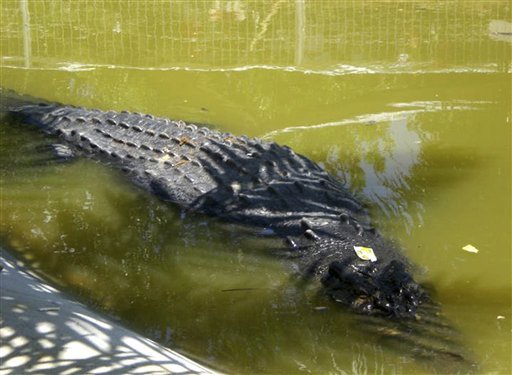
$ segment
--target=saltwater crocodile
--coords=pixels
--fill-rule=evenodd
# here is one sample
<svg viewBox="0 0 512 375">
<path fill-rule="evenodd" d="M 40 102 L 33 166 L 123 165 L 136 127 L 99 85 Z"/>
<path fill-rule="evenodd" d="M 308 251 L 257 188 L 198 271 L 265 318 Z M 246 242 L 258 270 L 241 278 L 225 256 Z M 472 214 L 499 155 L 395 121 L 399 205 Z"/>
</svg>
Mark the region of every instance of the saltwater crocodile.
<svg viewBox="0 0 512 375">
<path fill-rule="evenodd" d="M 352 196 L 342 183 L 327 173 L 316 163 L 286 147 L 270 142 L 219 132 L 189 123 L 136 113 L 95 110 L 52 103 L 37 103 L 10 98 L 7 110 L 59 139 L 55 149 L 62 157 L 83 156 L 99 160 L 121 169 L 129 179 L 166 201 L 175 203 L 187 209 L 214 216 L 226 221 L 263 228 L 284 239 L 290 256 L 298 260 L 303 272 L 321 282 L 329 296 L 359 312 L 404 317 L 414 317 L 418 306 L 427 299 L 426 294 L 410 274 L 408 263 L 397 248 L 384 238 L 372 227 L 368 213 L 360 202 Z"/>
</svg>

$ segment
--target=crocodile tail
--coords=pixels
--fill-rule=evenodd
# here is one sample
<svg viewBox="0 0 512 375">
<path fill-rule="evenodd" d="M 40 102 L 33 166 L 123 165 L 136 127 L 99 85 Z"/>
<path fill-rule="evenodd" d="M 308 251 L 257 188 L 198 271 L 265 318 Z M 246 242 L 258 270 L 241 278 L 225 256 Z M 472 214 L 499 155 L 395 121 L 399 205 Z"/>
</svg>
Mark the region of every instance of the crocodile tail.
<svg viewBox="0 0 512 375">
<path fill-rule="evenodd" d="M 0 114 L 4 116 L 12 116 L 23 119 L 25 123 L 36 125 L 45 128 L 47 124 L 43 120 L 45 115 L 62 106 L 60 103 L 54 103 L 27 95 L 18 93 L 13 90 L 0 87 Z"/>
<path fill-rule="evenodd" d="M 1 87 L 0 88 L 0 112 L 5 113 L 16 112 L 25 106 L 30 105 L 34 105 L 40 103 L 48 103 L 44 101 L 33 97 L 28 95 L 21 94 L 13 90 Z"/>
</svg>

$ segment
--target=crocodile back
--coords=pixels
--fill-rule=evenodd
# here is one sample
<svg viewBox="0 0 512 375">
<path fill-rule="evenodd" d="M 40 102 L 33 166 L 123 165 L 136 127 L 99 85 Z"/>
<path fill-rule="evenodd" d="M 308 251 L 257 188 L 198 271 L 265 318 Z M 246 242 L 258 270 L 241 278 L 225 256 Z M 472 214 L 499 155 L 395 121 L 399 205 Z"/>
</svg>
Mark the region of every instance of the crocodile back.
<svg viewBox="0 0 512 375">
<path fill-rule="evenodd" d="M 181 121 L 176 121 L 136 113 L 93 110 L 53 104 L 24 105 L 15 111 L 24 116 L 27 121 L 58 137 L 77 152 L 90 158 L 99 159 L 121 169 L 135 182 L 163 199 L 193 210 L 220 217 L 227 220 L 256 225 L 279 227 L 279 223 L 286 222 L 289 230 L 300 228 L 299 221 L 305 218 L 337 219 L 343 212 L 362 221 L 367 221 L 367 215 L 361 204 L 351 196 L 341 183 L 328 174 L 317 164 L 287 147 L 263 141 L 216 131 Z"/>
</svg>

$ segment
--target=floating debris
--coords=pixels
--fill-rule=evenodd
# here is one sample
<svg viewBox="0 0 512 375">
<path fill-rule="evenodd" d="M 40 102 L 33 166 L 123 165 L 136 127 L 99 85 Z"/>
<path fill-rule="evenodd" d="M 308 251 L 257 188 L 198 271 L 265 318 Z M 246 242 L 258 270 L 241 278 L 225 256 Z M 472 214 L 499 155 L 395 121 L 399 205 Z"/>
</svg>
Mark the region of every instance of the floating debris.
<svg viewBox="0 0 512 375">
<path fill-rule="evenodd" d="M 372 248 L 361 246 L 354 246 L 354 249 L 358 257 L 363 260 L 369 260 L 373 262 L 377 261 L 377 258 Z"/>
<path fill-rule="evenodd" d="M 480 251 L 477 248 L 470 244 L 467 245 L 461 248 L 464 250 L 471 253 L 477 253 Z"/>
<path fill-rule="evenodd" d="M 385 336 L 399 336 L 403 333 L 398 330 L 398 329 L 386 327 L 381 327 L 376 330 Z"/>
<path fill-rule="evenodd" d="M 324 306 L 318 306 L 314 307 L 314 310 L 317 311 L 324 311 L 328 310 L 328 307 Z"/>
</svg>

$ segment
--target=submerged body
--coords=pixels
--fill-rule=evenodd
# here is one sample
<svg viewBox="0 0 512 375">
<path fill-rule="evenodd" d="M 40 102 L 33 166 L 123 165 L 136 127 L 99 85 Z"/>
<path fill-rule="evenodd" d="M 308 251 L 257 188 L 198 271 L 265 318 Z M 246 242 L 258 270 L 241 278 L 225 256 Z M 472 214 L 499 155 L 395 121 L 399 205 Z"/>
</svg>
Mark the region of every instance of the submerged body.
<svg viewBox="0 0 512 375">
<path fill-rule="evenodd" d="M 8 109 L 19 115 L 27 122 L 36 125 L 49 134 L 56 136 L 64 146 L 56 148 L 62 156 L 80 155 L 99 160 L 121 169 L 133 182 L 163 199 L 177 204 L 185 208 L 232 222 L 264 228 L 286 239 L 289 254 L 298 260 L 304 273 L 320 280 L 332 298 L 361 312 L 400 316 L 414 316 L 418 305 L 427 297 L 408 272 L 407 262 L 396 248 L 377 233 L 372 226 L 367 212 L 342 184 L 323 170 L 319 165 L 283 146 L 268 142 L 225 134 L 191 124 L 135 113 L 92 110 L 54 104 L 17 103 Z M 370 248 L 374 254 L 366 258 L 355 251 L 360 248 Z"/>
</svg>

